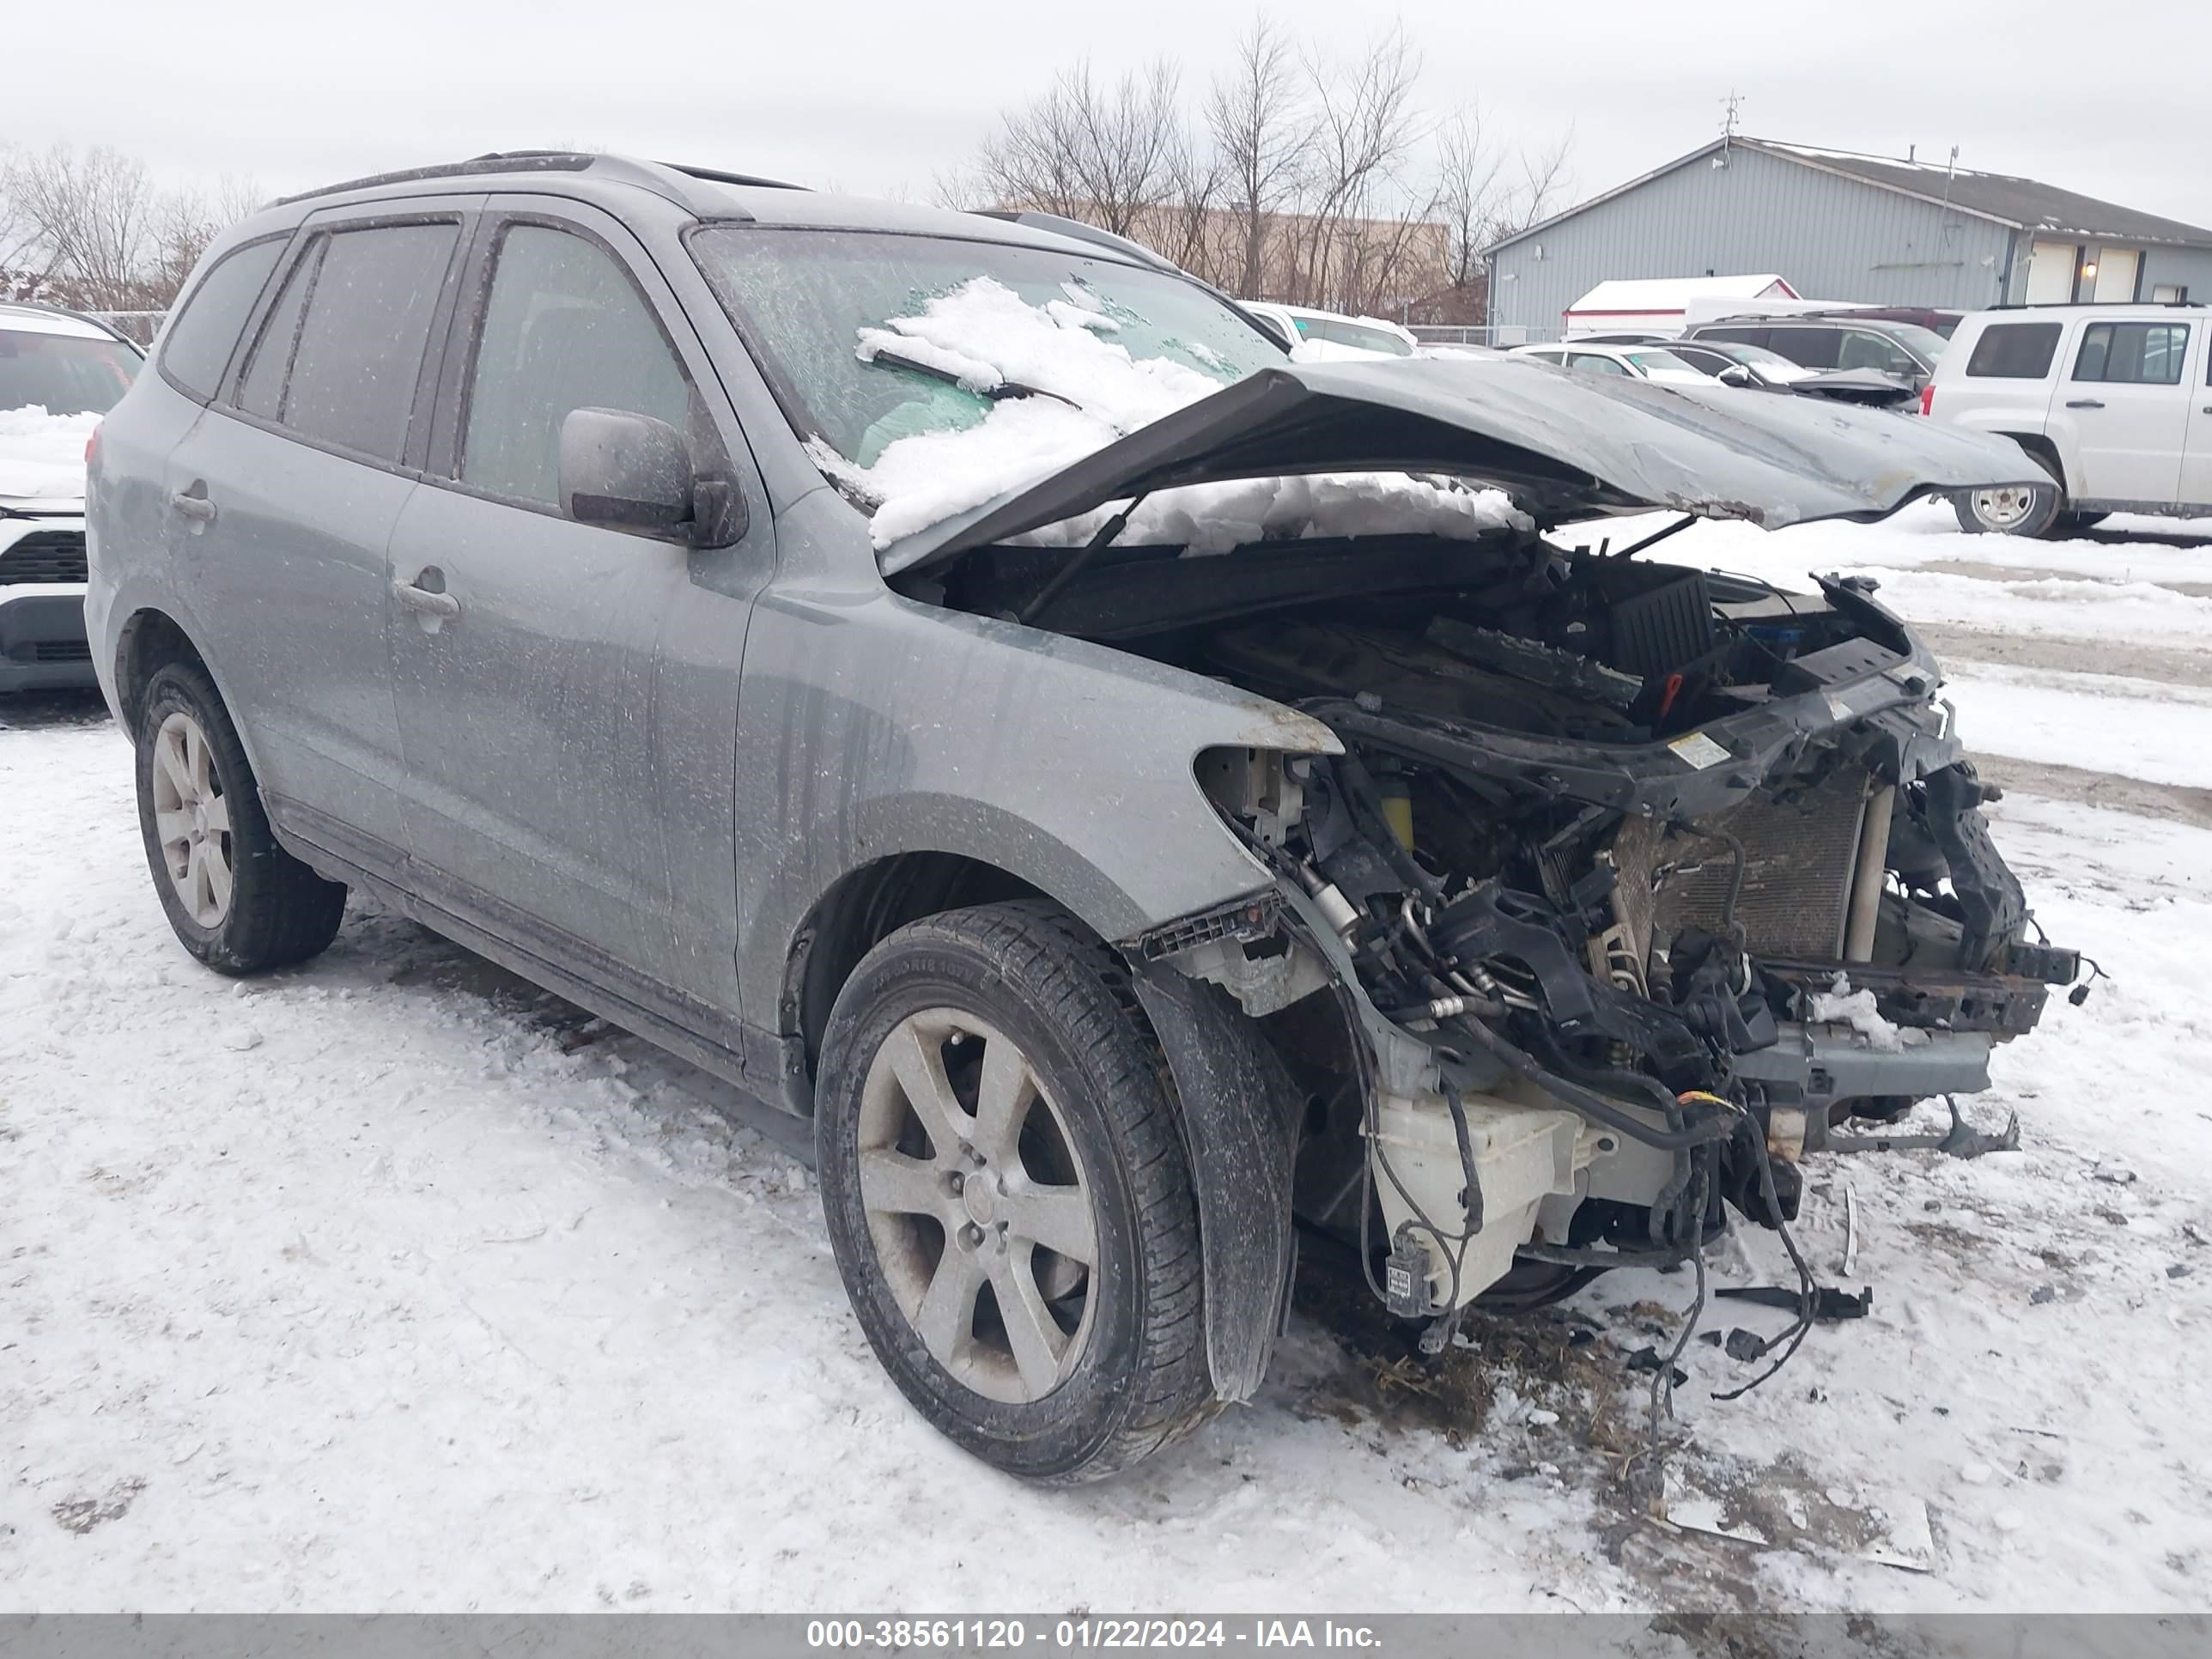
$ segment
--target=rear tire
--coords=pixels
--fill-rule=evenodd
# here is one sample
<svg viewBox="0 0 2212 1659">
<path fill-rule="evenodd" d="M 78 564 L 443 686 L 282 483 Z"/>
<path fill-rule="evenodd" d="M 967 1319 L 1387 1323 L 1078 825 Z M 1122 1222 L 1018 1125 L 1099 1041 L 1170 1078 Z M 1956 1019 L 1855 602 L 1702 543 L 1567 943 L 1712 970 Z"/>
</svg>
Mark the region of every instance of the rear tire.
<svg viewBox="0 0 2212 1659">
<path fill-rule="evenodd" d="M 149 682 L 137 734 L 137 781 L 142 835 L 157 894 L 179 943 L 199 961 L 228 975 L 250 975 L 303 961 L 326 948 L 340 925 L 347 889 L 324 878 L 283 849 L 273 835 L 242 744 L 212 683 L 198 667 L 174 662 L 158 670 Z"/>
<path fill-rule="evenodd" d="M 1985 490 L 1962 491 L 1952 498 L 1960 527 L 1968 533 L 1984 533 L 2040 538 L 2066 530 L 2063 485 L 2052 461 L 2032 448 L 2027 453 L 2051 477 L 2049 487 L 2020 485 Z"/>
<path fill-rule="evenodd" d="M 1196 1200 L 1166 1065 L 1117 956 L 1051 905 L 1022 901 L 949 912 L 902 927 L 867 954 L 839 995 L 824 1034 L 815 1131 L 827 1228 L 852 1304 L 877 1357 L 908 1400 L 948 1437 L 997 1468 L 1031 1480 L 1064 1485 L 1107 1477 L 1146 1456 L 1211 1414 L 1214 1401 L 1206 1364 Z"/>
</svg>

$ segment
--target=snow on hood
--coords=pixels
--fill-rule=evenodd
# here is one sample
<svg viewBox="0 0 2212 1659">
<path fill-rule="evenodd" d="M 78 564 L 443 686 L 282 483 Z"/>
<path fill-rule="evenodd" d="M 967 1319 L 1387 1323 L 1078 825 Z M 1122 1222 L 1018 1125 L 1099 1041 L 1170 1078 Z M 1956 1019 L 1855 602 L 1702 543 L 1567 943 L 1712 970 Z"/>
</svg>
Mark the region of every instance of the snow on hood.
<svg viewBox="0 0 2212 1659">
<path fill-rule="evenodd" d="M 81 501 L 85 492 L 85 448 L 88 439 L 102 417 L 92 413 L 49 415 L 44 407 L 36 404 L 0 411 L 0 498 L 37 501 Z"/>
<path fill-rule="evenodd" d="M 857 355 L 866 362 L 890 355 L 949 377 L 970 392 L 996 397 L 978 422 L 894 437 L 866 467 L 842 459 L 817 443 L 808 446 L 818 465 L 841 485 L 874 501 L 871 535 L 877 550 L 1051 476 L 1141 427 L 1217 392 L 1234 376 L 1161 356 L 1137 357 L 1111 337 L 1121 325 L 1080 285 L 1066 285 L 1066 298 L 1034 306 L 990 276 L 979 276 L 927 301 L 916 313 L 859 331 Z M 1243 480 L 1162 489 L 1142 501 L 1119 538 L 1132 544 L 1182 544 L 1194 552 L 1218 552 L 1261 539 L 1334 535 L 1420 533 L 1472 538 L 1504 526 L 1530 527 L 1504 495 L 1389 473 L 1349 473 Z M 1111 507 L 1036 530 L 1019 540 L 1060 546 L 1086 541 L 1110 516 Z M 1196 345 L 1184 347 L 1194 362 L 1208 364 L 1212 354 Z M 1029 387 L 1028 395 L 1002 395 L 1008 387 Z"/>
</svg>

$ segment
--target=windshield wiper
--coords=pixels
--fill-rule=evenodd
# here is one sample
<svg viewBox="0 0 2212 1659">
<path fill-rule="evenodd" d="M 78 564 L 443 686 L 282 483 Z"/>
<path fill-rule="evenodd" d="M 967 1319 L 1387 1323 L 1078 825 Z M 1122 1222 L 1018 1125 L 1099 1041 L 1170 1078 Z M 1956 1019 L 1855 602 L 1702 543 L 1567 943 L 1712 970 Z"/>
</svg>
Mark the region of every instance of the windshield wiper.
<svg viewBox="0 0 2212 1659">
<path fill-rule="evenodd" d="M 864 361 L 908 370 L 975 392 L 994 401 L 1030 397 L 1052 398 L 1079 410 L 1083 406 L 1073 399 L 1050 390 L 1017 381 L 1002 380 L 995 386 L 980 389 L 969 385 L 956 373 L 900 355 L 893 351 L 878 349 Z"/>
</svg>

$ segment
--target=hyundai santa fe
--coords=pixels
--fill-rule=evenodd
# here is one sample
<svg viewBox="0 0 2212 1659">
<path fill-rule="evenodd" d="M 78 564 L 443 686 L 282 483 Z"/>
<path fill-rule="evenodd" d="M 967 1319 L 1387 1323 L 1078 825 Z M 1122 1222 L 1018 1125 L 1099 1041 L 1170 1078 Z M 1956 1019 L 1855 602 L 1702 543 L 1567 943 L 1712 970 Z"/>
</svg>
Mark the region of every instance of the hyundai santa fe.
<svg viewBox="0 0 2212 1659">
<path fill-rule="evenodd" d="M 1661 562 L 1604 533 L 1606 514 L 1877 520 L 1919 495 L 2039 478 L 2012 441 L 1794 400 L 1591 378 L 1521 358 L 1298 364 L 1237 304 L 1136 246 L 1067 222 L 893 206 L 617 157 L 530 152 L 354 182 L 272 206 L 210 248 L 150 365 L 99 428 L 90 465 L 90 632 L 105 695 L 136 746 L 139 814 L 153 885 L 183 948 L 219 973 L 251 975 L 313 957 L 357 890 L 812 1121 L 828 1235 L 860 1324 L 898 1389 L 960 1445 L 1020 1476 L 1060 1482 L 1109 1474 L 1260 1386 L 1285 1304 L 1298 1227 L 1352 1244 L 1389 1310 L 1439 1348 L 1467 1309 L 1538 1306 L 1620 1265 L 1688 1261 L 1741 1216 L 1783 1230 L 1831 1124 L 1985 1086 L 1992 1047 L 2030 1030 L 2075 957 L 2037 942 L 1922 642 L 1859 581 L 1800 594 Z"/>
</svg>

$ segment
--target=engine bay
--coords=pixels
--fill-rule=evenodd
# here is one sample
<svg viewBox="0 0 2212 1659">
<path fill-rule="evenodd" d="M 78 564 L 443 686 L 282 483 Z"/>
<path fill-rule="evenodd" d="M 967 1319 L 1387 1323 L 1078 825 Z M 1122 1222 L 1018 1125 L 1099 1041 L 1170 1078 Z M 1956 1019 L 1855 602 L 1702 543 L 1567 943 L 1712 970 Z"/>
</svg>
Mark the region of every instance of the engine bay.
<svg viewBox="0 0 2212 1659">
<path fill-rule="evenodd" d="M 1300 709 L 1338 736 L 1341 755 L 1208 750 L 1199 779 L 1224 819 L 1275 874 L 1287 902 L 1279 921 L 1209 945 L 1211 968 L 1297 1062 L 1297 1021 L 1326 975 L 1261 993 L 1268 958 L 1307 944 L 1351 972 L 1357 1013 L 1424 1044 L 1435 1062 L 1432 1088 L 1310 1079 L 1322 1111 L 1298 1153 L 1300 1213 L 1364 1243 L 1377 1216 L 1389 1230 L 1387 1301 L 1405 1316 L 1451 1313 L 1479 1292 L 1543 1299 L 1629 1257 L 1683 1258 L 1727 1225 L 1723 1206 L 1778 1229 L 1796 1215 L 1798 1160 L 1847 1117 L 1896 1118 L 1919 1099 L 1984 1088 L 1991 1046 L 2033 1028 L 2051 986 L 2078 976 L 2076 954 L 2029 940 L 2026 899 L 1991 842 L 1980 807 L 1991 796 L 1954 736 L 1935 663 L 1866 584 L 1827 578 L 1816 595 L 1636 557 L 1656 537 L 1616 554 L 1527 535 L 1480 544 L 1289 543 L 1205 559 L 1131 548 L 1093 558 L 991 548 L 922 598 L 1089 637 Z"/>
</svg>

